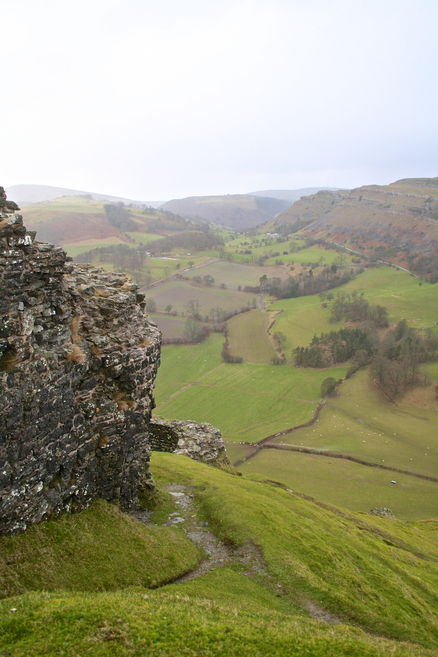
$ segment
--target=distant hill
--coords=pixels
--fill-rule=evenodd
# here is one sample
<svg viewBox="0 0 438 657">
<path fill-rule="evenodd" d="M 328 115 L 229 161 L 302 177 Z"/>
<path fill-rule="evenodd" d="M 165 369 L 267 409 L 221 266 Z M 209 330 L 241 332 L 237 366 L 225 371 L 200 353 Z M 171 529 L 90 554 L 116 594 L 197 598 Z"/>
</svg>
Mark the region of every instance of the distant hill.
<svg viewBox="0 0 438 657">
<path fill-rule="evenodd" d="M 96 200 L 112 202 L 121 202 L 128 205 L 132 204 L 138 206 L 158 207 L 163 201 L 152 202 L 146 201 L 138 201 L 121 197 L 114 196 L 65 188 L 42 185 L 20 184 L 6 188 L 8 197 L 15 200 L 18 204 L 25 205 L 53 200 L 65 196 L 84 196 Z"/>
<path fill-rule="evenodd" d="M 111 203 L 93 199 L 88 196 L 65 196 L 48 201 L 23 206 L 22 211 L 25 224 L 29 229 L 37 231 L 38 239 L 62 245 L 89 243 L 90 248 L 112 244 L 142 241 L 141 234 L 146 233 L 164 237 L 193 227 L 188 221 L 169 212 L 151 208 L 127 207 L 121 203 Z M 15 199 L 10 194 L 9 199 Z"/>
<path fill-rule="evenodd" d="M 273 198 L 261 197 L 257 195 L 240 194 L 239 195 L 198 196 L 181 199 L 175 199 L 162 204 L 161 209 L 168 210 L 188 219 L 209 222 L 222 225 L 240 230 L 251 228 L 270 220 L 290 205 L 289 201 Z"/>
<path fill-rule="evenodd" d="M 265 230 L 275 230 L 283 233 L 301 231 L 309 236 L 335 242 L 369 255 L 400 264 L 429 277 L 438 276 L 438 178 L 414 178 L 400 180 L 386 186 L 368 185 L 351 190 L 321 191 L 316 194 L 302 198 L 264 226 Z"/>
<path fill-rule="evenodd" d="M 302 197 L 311 195 L 321 191 L 335 191 L 340 188 L 328 187 L 307 187 L 309 188 L 304 188 L 288 190 L 264 190 L 252 192 L 249 195 L 257 196 L 274 198 L 288 201 L 291 203 L 297 201 Z"/>
</svg>

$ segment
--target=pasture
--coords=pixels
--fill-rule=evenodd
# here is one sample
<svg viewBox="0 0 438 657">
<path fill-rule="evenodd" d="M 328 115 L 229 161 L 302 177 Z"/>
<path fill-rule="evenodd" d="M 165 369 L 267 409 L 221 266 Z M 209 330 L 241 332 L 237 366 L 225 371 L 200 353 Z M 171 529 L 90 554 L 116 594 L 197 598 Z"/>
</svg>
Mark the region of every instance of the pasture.
<svg viewBox="0 0 438 657">
<path fill-rule="evenodd" d="M 272 358 L 278 355 L 267 332 L 270 321 L 270 316 L 267 312 L 256 309 L 248 312 L 237 315 L 229 320 L 227 324 L 228 332 L 229 350 L 232 355 L 242 357 L 245 362 L 256 363 L 270 363 Z"/>
<path fill-rule="evenodd" d="M 103 238 L 91 238 L 83 240 L 67 242 L 62 245 L 63 248 L 70 257 L 75 257 L 93 249 L 121 244 L 130 245 L 115 235 L 111 237 Z"/>
<path fill-rule="evenodd" d="M 192 419 L 199 422 L 206 421 L 220 428 L 227 441 L 255 442 L 268 435 L 311 419 L 319 400 L 321 382 L 327 377 L 342 378 L 346 370 L 345 366 L 323 370 L 300 369 L 287 366 L 261 365 L 246 363 L 236 365 L 223 363 L 220 357 L 223 336 L 213 334 L 202 344 L 191 346 L 169 346 L 163 348 L 162 361 L 157 379 L 156 390 L 157 414 L 169 419 Z"/>
<path fill-rule="evenodd" d="M 352 259 L 351 256 L 344 254 L 339 254 L 335 249 L 328 249 L 317 246 L 312 246 L 300 250 L 296 252 L 292 252 L 269 258 L 266 262 L 266 264 L 275 264 L 277 260 L 281 260 L 284 264 L 290 264 L 297 263 L 305 265 L 331 265 L 337 262 L 350 263 Z"/>
<path fill-rule="evenodd" d="M 274 266 L 270 267 L 253 265 L 247 265 L 234 262 L 229 262 L 220 260 L 215 262 L 193 270 L 184 274 L 189 277 L 209 275 L 215 279 L 215 286 L 219 286 L 223 284 L 232 289 L 248 286 L 258 286 L 260 277 L 264 275 L 271 277 L 285 278 L 287 275 L 287 270 L 281 266 Z"/>
<path fill-rule="evenodd" d="M 436 439 L 438 432 L 438 402 L 435 403 L 435 408 L 423 409 L 408 404 L 402 399 L 393 404 L 384 398 L 370 381 L 368 371 L 360 371 L 340 386 L 337 396 L 328 399 L 326 406 L 313 426 L 301 429 L 281 438 L 278 442 L 304 446 L 347 454 L 369 461 L 428 475 L 437 476 L 438 446 Z"/>
<path fill-rule="evenodd" d="M 220 308 L 226 312 L 230 312 L 239 311 L 244 308 L 252 307 L 256 305 L 256 295 L 243 292 L 226 290 L 210 287 L 195 286 L 185 281 L 172 279 L 146 291 L 147 297 L 152 299 L 156 302 L 158 311 L 162 311 L 169 305 L 179 313 L 186 313 L 189 302 L 196 301 L 199 305 L 199 311 L 202 316 L 209 315 L 211 310 L 216 308 Z"/>
<path fill-rule="evenodd" d="M 288 486 L 294 491 L 305 494 L 327 503 L 348 508 L 353 511 L 369 512 L 374 507 L 389 508 L 396 517 L 406 520 L 434 518 L 438 515 L 438 483 L 406 475 L 364 466 L 353 462 L 328 457 L 269 449 L 262 449 L 256 456 L 238 468 L 245 475 L 257 473 L 258 477 L 278 481 Z M 397 481 L 396 485 L 390 484 L 391 480 Z"/>
<path fill-rule="evenodd" d="M 186 319 L 184 318 L 171 316 L 167 314 L 151 313 L 147 316 L 156 324 L 163 334 L 163 338 L 179 338 L 183 337 L 184 330 Z"/>
</svg>

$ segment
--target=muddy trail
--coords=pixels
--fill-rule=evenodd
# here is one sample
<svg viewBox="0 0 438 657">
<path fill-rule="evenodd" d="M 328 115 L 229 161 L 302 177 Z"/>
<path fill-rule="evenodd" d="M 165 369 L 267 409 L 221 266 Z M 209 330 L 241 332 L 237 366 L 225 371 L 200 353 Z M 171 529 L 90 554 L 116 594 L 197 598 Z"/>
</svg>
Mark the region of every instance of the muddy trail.
<svg viewBox="0 0 438 657">
<path fill-rule="evenodd" d="M 243 575 L 247 577 L 255 577 L 263 580 L 264 585 L 273 590 L 279 595 L 289 597 L 283 589 L 282 585 L 277 582 L 268 569 L 260 548 L 251 542 L 247 542 L 241 546 L 233 546 L 222 541 L 209 529 L 208 522 L 203 521 L 199 518 L 196 510 L 195 499 L 192 489 L 188 486 L 177 484 L 169 484 L 165 489 L 172 497 L 175 503 L 175 510 L 169 513 L 168 517 L 164 524 L 168 526 L 180 526 L 190 540 L 200 547 L 207 556 L 192 570 L 174 579 L 165 585 L 177 584 L 198 578 L 213 570 L 227 566 L 236 565 L 241 566 Z M 313 618 L 329 624 L 340 624 L 341 620 L 306 597 L 297 594 L 293 601 L 306 611 Z M 150 525 L 149 512 L 138 512 L 136 518 Z"/>
<path fill-rule="evenodd" d="M 193 492 L 186 485 L 172 484 L 166 487 L 167 492 L 173 497 L 177 509 L 170 513 L 165 525 L 180 525 L 187 536 L 191 540 L 203 550 L 207 556 L 195 569 L 175 579 L 172 583 L 178 583 L 197 578 L 214 569 L 223 567 L 232 564 L 239 564 L 245 567 L 244 575 L 267 574 L 263 558 L 260 551 L 255 545 L 248 543 L 239 547 L 234 547 L 218 539 L 213 532 L 209 529 L 208 522 L 203 522 L 199 519 L 195 508 Z"/>
</svg>

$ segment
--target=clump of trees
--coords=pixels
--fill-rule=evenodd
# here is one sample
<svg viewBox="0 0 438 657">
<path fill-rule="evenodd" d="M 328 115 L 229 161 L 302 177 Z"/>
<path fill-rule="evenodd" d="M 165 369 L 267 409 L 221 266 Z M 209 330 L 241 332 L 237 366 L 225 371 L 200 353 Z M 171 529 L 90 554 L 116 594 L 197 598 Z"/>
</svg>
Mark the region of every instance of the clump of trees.
<svg viewBox="0 0 438 657">
<path fill-rule="evenodd" d="M 370 371 L 371 375 L 385 393 L 393 398 L 403 393 L 412 385 L 425 385 L 429 383 L 428 377 L 422 373 L 419 367 L 422 363 L 438 359 L 438 337 L 429 332 L 421 333 L 408 326 L 405 320 L 401 320 L 384 338 L 376 355 L 373 359 Z"/>
<path fill-rule="evenodd" d="M 402 320 L 379 340 L 376 327 L 386 327 L 388 322 L 386 309 L 378 306 L 370 306 L 360 294 L 346 300 L 345 296 L 337 299 L 337 309 L 343 309 L 339 317 L 351 319 L 360 317 L 362 323 L 360 327 L 352 328 L 344 328 L 314 337 L 309 347 L 297 347 L 294 352 L 296 366 L 319 368 L 328 367 L 351 359 L 352 363 L 346 375 L 347 379 L 361 367 L 371 364 L 370 371 L 371 376 L 388 397 L 394 398 L 406 391 L 411 385 L 425 385 L 429 383 L 428 377 L 421 372 L 420 364 L 438 359 L 438 337 L 429 331 L 421 332 L 409 327 L 406 321 Z M 321 387 L 321 396 L 325 395 Z"/>
<path fill-rule="evenodd" d="M 358 352 L 364 352 L 369 357 L 374 353 L 376 349 L 370 334 L 365 330 L 358 328 L 343 328 L 339 330 L 313 337 L 311 344 L 307 347 L 298 347 L 294 350 L 295 362 L 296 366 L 318 368 L 329 367 L 337 363 L 341 363 L 350 359 Z"/>
<path fill-rule="evenodd" d="M 409 268 L 416 272 L 427 280 L 432 283 L 438 283 L 438 255 L 429 255 L 427 256 L 409 256 L 408 258 Z"/>
<path fill-rule="evenodd" d="M 320 391 L 320 397 L 334 396 L 336 393 L 336 389 L 338 385 L 341 381 L 336 379 L 332 377 L 328 377 L 322 381 Z"/>
<path fill-rule="evenodd" d="M 342 293 L 337 294 L 331 306 L 330 319 L 331 322 L 336 322 L 341 320 L 345 320 L 353 322 L 368 322 L 378 328 L 385 328 L 389 326 L 388 314 L 385 307 L 378 305 L 371 305 L 366 299 L 363 293 L 354 291 L 350 294 Z"/>
<path fill-rule="evenodd" d="M 151 253 L 163 253 L 179 248 L 195 251 L 206 250 L 218 247 L 223 244 L 223 239 L 216 234 L 207 226 L 205 229 L 189 230 L 173 235 L 165 237 L 148 244 L 148 248 Z"/>
<path fill-rule="evenodd" d="M 343 268 L 333 264 L 333 265 L 316 269 L 310 268 L 297 276 L 289 276 L 283 279 L 276 277 L 270 278 L 264 275 L 259 279 L 259 288 L 251 288 L 251 291 L 258 291 L 279 298 L 291 298 L 320 293 L 339 286 L 348 282 L 357 274 L 359 270 Z"/>
<path fill-rule="evenodd" d="M 107 219 L 112 225 L 118 228 L 122 231 L 136 231 L 138 228 L 138 224 L 132 219 L 129 211 L 122 202 L 115 204 L 104 204 L 104 208 Z"/>
<path fill-rule="evenodd" d="M 208 274 L 202 276 L 198 275 L 192 276 L 191 280 L 199 285 L 204 285 L 202 286 L 210 287 L 214 286 L 215 282 L 215 281 L 214 277 Z"/>
<path fill-rule="evenodd" d="M 183 334 L 183 338 L 186 342 L 191 343 L 197 343 L 201 342 L 209 336 L 210 332 L 208 327 L 202 324 L 198 321 L 189 317 L 186 321 L 184 327 Z"/>
<path fill-rule="evenodd" d="M 109 263 L 113 264 L 117 269 L 130 272 L 140 270 L 144 265 L 147 257 L 146 253 L 146 249 L 142 244 L 134 247 L 130 247 L 125 244 L 117 244 L 105 247 L 101 247 L 87 251 L 74 257 L 76 262 L 86 262 Z"/>
</svg>

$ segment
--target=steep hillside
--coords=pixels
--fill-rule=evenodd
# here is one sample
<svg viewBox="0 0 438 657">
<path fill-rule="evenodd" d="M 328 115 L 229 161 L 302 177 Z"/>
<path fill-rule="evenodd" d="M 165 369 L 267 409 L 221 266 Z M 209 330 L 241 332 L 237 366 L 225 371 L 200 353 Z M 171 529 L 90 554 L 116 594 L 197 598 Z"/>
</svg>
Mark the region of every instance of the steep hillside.
<svg viewBox="0 0 438 657">
<path fill-rule="evenodd" d="M 134 243 L 134 238 L 128 233 L 155 233 L 163 237 L 191 226 L 186 220 L 169 212 L 148 208 L 125 207 L 122 203 L 110 203 L 82 196 L 64 196 L 50 201 L 26 205 L 22 211 L 26 225 L 32 230 L 36 230 L 40 239 L 65 246 L 71 243 L 89 243 L 89 248 L 120 243 Z"/>
<path fill-rule="evenodd" d="M 282 232 L 303 230 L 303 234 L 341 244 L 365 254 L 398 263 L 422 274 L 435 276 L 438 269 L 438 178 L 403 179 L 386 186 L 370 185 L 351 190 L 323 191 L 311 196 L 302 198 L 264 227 L 268 230 L 278 230 Z"/>
<path fill-rule="evenodd" d="M 109 202 L 121 202 L 125 204 L 132 204 L 140 206 L 150 206 L 154 207 L 158 206 L 161 202 L 154 202 L 138 201 L 126 198 L 97 193 L 45 185 L 19 184 L 6 188 L 7 195 L 15 199 L 18 204 L 25 205 L 49 201 L 65 196 L 84 196 L 93 200 L 97 200 Z"/>
<path fill-rule="evenodd" d="M 144 524 L 123 515 L 100 501 L 87 511 L 36 526 L 21 536 L 1 537 L 0 580 L 8 587 L 2 593 L 22 592 L 0 603 L 0 650 L 11 657 L 96 655 L 218 657 L 385 657 L 432 656 L 436 641 L 434 584 L 436 575 L 436 552 L 432 523 L 407 523 L 351 513 L 310 500 L 272 482 L 259 482 L 229 474 L 180 456 L 154 454 L 153 468 L 160 491 L 149 522 Z M 200 554 L 188 538 L 202 545 L 207 554 L 196 568 Z M 171 575 L 174 582 L 163 586 Z"/>
<path fill-rule="evenodd" d="M 162 210 L 167 210 L 196 221 L 200 220 L 223 225 L 240 230 L 244 230 L 258 225 L 271 219 L 280 212 L 289 206 L 289 201 L 272 198 L 268 198 L 244 194 L 239 195 L 205 196 L 190 197 L 182 199 L 176 199 L 169 201 L 161 206 Z"/>
</svg>

